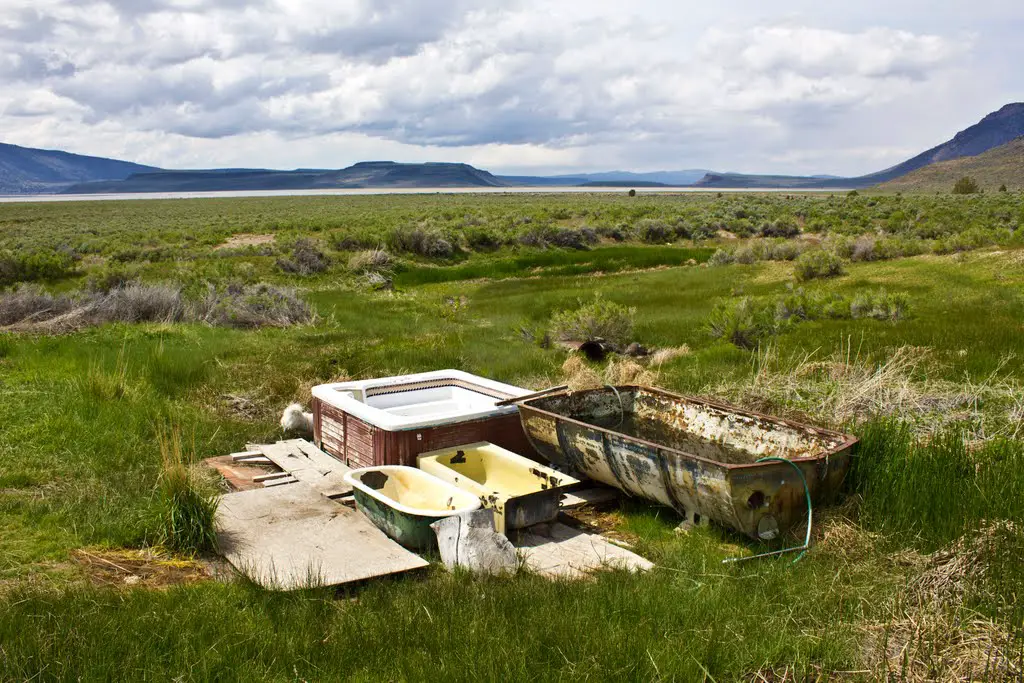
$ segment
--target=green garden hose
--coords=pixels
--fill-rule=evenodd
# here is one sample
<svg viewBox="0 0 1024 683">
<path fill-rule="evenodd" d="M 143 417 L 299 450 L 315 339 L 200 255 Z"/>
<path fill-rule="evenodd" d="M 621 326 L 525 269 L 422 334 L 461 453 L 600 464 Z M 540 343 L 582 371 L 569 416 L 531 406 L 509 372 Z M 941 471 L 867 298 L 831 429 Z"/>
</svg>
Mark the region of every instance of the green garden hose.
<svg viewBox="0 0 1024 683">
<path fill-rule="evenodd" d="M 774 461 L 787 463 L 795 469 L 803 483 L 808 511 L 807 530 L 803 545 L 751 556 L 743 557 L 727 558 L 721 562 L 730 563 L 784 554 L 793 551 L 799 550 L 800 554 L 794 559 L 791 565 L 795 564 L 803 558 L 809 548 L 813 519 L 813 512 L 809 488 L 804 474 L 798 465 L 787 459 L 773 456 L 757 459 L 757 463 Z"/>
</svg>

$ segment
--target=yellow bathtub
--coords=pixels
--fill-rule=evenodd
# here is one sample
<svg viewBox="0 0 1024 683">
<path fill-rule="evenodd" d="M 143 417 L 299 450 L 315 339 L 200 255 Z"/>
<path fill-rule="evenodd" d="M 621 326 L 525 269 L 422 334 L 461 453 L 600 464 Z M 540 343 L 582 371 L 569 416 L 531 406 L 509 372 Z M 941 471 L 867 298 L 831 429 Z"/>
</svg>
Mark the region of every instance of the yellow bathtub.
<svg viewBox="0 0 1024 683">
<path fill-rule="evenodd" d="M 479 497 L 482 507 L 494 509 L 496 530 L 502 532 L 552 520 L 557 516 L 560 499 L 564 488 L 580 483 L 576 479 L 486 441 L 423 453 L 417 457 L 417 464 L 420 469 Z"/>
</svg>

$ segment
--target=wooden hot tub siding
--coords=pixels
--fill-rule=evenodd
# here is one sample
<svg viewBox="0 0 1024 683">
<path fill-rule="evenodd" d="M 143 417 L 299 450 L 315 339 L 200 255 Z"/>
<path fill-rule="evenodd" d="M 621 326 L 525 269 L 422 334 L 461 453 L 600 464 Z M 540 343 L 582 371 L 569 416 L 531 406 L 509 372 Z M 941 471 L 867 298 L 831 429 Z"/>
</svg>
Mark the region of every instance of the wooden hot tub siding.
<svg viewBox="0 0 1024 683">
<path fill-rule="evenodd" d="M 404 465 L 416 467 L 416 456 L 424 452 L 482 441 L 487 441 L 534 460 L 542 461 L 527 439 L 518 413 L 452 424 L 401 431 L 389 431 L 378 428 L 314 397 L 313 404 L 315 442 L 321 449 L 353 468 L 383 465 Z"/>
</svg>

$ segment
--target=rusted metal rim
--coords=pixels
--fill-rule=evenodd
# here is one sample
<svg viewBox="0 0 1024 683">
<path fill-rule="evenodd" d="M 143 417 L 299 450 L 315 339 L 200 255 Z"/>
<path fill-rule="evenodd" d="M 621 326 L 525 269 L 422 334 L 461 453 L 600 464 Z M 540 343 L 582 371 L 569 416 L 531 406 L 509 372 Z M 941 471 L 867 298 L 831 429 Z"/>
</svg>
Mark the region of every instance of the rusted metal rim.
<svg viewBox="0 0 1024 683">
<path fill-rule="evenodd" d="M 844 440 L 841 444 L 818 455 L 787 459 L 791 463 L 807 463 L 812 464 L 850 449 L 859 441 L 856 437 L 836 431 L 816 427 L 791 420 L 741 408 L 728 404 L 675 393 L 660 389 L 641 385 L 622 385 L 615 387 L 619 390 L 639 390 L 663 396 L 708 406 L 719 410 L 751 416 L 809 431 L 822 436 L 838 437 Z M 695 455 L 684 451 L 601 427 L 531 405 L 532 401 L 579 393 L 590 393 L 607 391 L 604 387 L 577 391 L 562 390 L 535 397 L 525 397 L 526 400 L 518 401 L 521 410 L 525 408 L 545 416 L 570 422 L 577 425 L 606 434 L 614 434 L 622 438 L 649 446 L 656 450 L 680 455 L 723 468 L 729 471 L 756 468 L 773 467 L 772 463 L 725 463 Z"/>
</svg>

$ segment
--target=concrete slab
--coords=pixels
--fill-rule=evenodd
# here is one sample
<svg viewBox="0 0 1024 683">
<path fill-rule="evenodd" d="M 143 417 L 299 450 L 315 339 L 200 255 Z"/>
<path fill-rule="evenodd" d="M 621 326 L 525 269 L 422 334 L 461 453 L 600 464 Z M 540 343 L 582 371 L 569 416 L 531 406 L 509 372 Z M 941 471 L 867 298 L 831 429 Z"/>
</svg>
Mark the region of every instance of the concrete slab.
<svg viewBox="0 0 1024 683">
<path fill-rule="evenodd" d="M 529 568 L 541 575 L 553 578 L 583 578 L 593 571 L 604 568 L 619 568 L 634 571 L 645 571 L 654 567 L 653 563 L 626 549 L 616 545 L 598 534 L 592 534 L 557 522 L 549 525 L 538 525 L 520 533 L 513 543 Z"/>
<path fill-rule="evenodd" d="M 218 541 L 221 554 L 237 569 L 265 587 L 277 590 L 288 590 L 316 585 L 331 586 L 426 567 L 428 562 L 394 542 L 358 512 L 325 497 L 313 486 L 301 481 L 291 485 L 237 492 L 223 496 L 217 513 Z"/>
</svg>

